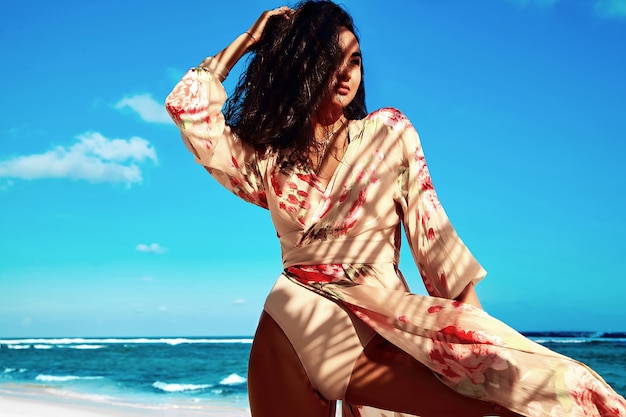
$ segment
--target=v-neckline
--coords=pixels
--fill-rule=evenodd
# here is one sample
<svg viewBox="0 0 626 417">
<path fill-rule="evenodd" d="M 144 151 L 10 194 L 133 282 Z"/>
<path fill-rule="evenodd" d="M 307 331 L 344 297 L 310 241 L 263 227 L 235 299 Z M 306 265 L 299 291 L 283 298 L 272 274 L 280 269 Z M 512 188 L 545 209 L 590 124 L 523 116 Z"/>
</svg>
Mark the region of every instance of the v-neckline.
<svg viewBox="0 0 626 417">
<path fill-rule="evenodd" d="M 352 137 L 350 130 L 352 124 L 350 119 L 346 125 L 347 135 L 347 140 L 348 142 L 345 150 L 342 156 L 334 170 L 331 176 L 329 177 L 328 182 L 324 183 L 321 177 L 311 167 L 310 170 L 315 182 L 319 187 L 320 191 L 322 191 L 324 196 L 330 193 L 338 175 L 343 166 L 350 149 L 352 142 L 353 142 Z"/>
</svg>

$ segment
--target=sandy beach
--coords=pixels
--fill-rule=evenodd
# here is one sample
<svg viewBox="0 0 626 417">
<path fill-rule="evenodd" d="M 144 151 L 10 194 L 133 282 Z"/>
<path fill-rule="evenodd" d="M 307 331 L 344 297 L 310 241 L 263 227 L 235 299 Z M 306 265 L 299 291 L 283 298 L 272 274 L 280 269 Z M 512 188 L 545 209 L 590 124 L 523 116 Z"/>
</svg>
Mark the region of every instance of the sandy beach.
<svg viewBox="0 0 626 417">
<path fill-rule="evenodd" d="M 188 407 L 173 405 L 156 405 L 152 406 L 144 405 L 120 404 L 109 402 L 84 399 L 54 394 L 38 388 L 31 389 L 19 387 L 0 387 L 0 417 L 136 417 L 156 416 L 171 417 L 194 416 L 225 417 L 251 417 L 248 410 L 215 405 L 215 406 Z"/>
</svg>

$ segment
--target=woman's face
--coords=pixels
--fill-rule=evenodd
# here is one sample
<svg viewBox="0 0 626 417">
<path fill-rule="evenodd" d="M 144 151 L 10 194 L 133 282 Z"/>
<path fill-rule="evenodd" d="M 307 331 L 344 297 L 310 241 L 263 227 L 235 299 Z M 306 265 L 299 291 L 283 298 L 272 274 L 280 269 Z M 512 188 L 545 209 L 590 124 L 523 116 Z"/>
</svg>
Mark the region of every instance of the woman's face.
<svg viewBox="0 0 626 417">
<path fill-rule="evenodd" d="M 343 54 L 342 63 L 338 69 L 334 83 L 331 92 L 333 104 L 338 105 L 344 108 L 350 104 L 356 95 L 361 82 L 361 65 L 362 61 L 360 47 L 358 42 L 354 34 L 346 28 L 342 28 L 340 32 L 339 41 Z"/>
</svg>

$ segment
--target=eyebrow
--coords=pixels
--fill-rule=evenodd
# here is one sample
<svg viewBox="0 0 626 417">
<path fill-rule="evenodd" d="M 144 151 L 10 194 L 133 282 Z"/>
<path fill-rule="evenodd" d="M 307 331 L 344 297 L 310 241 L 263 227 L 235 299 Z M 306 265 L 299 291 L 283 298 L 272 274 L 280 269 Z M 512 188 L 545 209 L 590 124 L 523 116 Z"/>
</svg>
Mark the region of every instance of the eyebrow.
<svg viewBox="0 0 626 417">
<path fill-rule="evenodd" d="M 351 57 L 357 57 L 362 58 L 362 55 L 360 51 L 356 51 L 351 54 Z"/>
</svg>

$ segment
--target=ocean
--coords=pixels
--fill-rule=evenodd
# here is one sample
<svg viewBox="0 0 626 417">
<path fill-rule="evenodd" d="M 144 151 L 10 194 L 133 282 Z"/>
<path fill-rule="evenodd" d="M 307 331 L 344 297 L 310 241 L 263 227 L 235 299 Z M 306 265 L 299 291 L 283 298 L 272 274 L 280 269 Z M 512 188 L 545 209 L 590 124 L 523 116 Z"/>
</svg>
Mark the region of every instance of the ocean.
<svg viewBox="0 0 626 417">
<path fill-rule="evenodd" d="M 149 409 L 176 408 L 199 410 L 224 406 L 248 410 L 246 379 L 248 358 L 252 341 L 252 337 L 210 338 L 78 338 L 0 339 L 0 394 L 3 387 L 11 391 L 21 387 L 29 391 L 40 390 L 44 393 L 74 399 L 93 401 L 106 405 L 127 406 Z"/>
<path fill-rule="evenodd" d="M 200 410 L 209 407 L 231 407 L 248 410 L 246 381 L 248 357 L 252 341 L 252 337 L 216 337 L 194 338 L 68 338 L 0 339 L 0 390 L 29 389 L 66 397 L 77 398 L 107 404 L 126 405 L 148 409 L 177 407 Z M 525 332 L 526 336 L 556 351 L 584 362 L 596 371 L 620 394 L 626 395 L 626 333 L 560 332 Z"/>
</svg>

